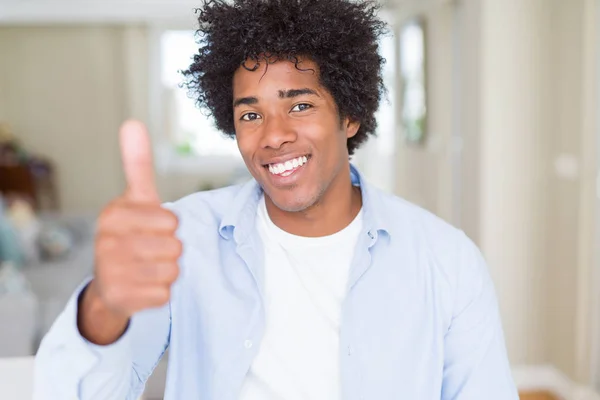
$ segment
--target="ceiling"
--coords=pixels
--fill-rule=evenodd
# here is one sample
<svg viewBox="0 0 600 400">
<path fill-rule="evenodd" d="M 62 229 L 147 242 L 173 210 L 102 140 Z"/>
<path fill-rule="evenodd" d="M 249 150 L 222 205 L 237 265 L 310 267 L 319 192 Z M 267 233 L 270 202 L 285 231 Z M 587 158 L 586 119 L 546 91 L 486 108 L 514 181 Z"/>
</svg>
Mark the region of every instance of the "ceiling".
<svg viewBox="0 0 600 400">
<path fill-rule="evenodd" d="M 0 0 L 0 24 L 57 23 L 110 23 L 193 20 L 194 14 L 193 10 L 201 3 L 197 0 Z"/>
<path fill-rule="evenodd" d="M 201 4 L 201 0 L 0 0 L 0 24 L 49 24 L 53 23 L 68 24 L 86 23 L 165 22 L 193 23 L 195 19 L 193 10 Z M 380 0 L 387 6 L 400 5 L 408 0 Z M 445 2 L 450 0 L 419 0 L 424 2 L 431 1 Z"/>
</svg>

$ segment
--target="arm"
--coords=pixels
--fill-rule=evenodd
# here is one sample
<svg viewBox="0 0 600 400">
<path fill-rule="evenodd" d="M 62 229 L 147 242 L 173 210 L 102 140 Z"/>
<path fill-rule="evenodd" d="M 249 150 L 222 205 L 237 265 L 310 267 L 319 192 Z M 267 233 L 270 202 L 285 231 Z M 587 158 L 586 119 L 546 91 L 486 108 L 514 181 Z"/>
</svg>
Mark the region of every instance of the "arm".
<svg viewBox="0 0 600 400">
<path fill-rule="evenodd" d="M 145 127 L 136 121 L 128 121 L 122 127 L 120 136 L 124 170 L 128 185 L 124 194 L 105 207 L 99 217 L 94 250 L 94 280 L 77 290 L 41 344 L 36 360 L 34 392 L 34 400 L 54 399 L 59 400 L 77 399 L 84 400 L 136 400 L 143 390 L 146 381 L 168 346 L 171 326 L 170 301 L 171 288 L 179 273 L 178 261 L 183 248 L 176 236 L 178 221 L 174 213 L 162 207 L 155 187 L 151 145 Z"/>
<path fill-rule="evenodd" d="M 34 400 L 60 400 L 69 399 L 96 400 L 137 399 L 142 394 L 145 383 L 164 353 L 169 344 L 170 324 L 170 309 L 168 304 L 162 307 L 140 311 L 133 316 L 123 335 L 113 343 L 106 345 L 97 345 L 90 342 L 81 335 L 77 325 L 79 299 L 89 285 L 84 284 L 72 297 L 65 308 L 43 340 L 36 356 L 34 383 Z"/>
<path fill-rule="evenodd" d="M 478 400 L 484 398 L 488 400 L 518 400 L 518 396 L 512 377 L 505 346 L 501 321 L 494 287 L 485 262 L 477 247 L 468 239 L 464 238 L 459 245 L 461 249 L 461 254 L 452 321 L 445 338 L 445 355 L 442 400 Z"/>
</svg>

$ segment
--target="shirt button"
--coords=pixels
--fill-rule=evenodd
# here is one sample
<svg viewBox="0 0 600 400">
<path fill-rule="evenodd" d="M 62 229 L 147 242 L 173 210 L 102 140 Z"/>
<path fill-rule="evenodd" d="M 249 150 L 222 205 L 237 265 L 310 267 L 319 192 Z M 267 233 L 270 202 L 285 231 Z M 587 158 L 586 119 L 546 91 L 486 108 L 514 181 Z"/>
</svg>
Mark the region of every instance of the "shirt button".
<svg viewBox="0 0 600 400">
<path fill-rule="evenodd" d="M 350 356 L 353 354 L 354 350 L 352 346 L 350 345 L 348 345 L 347 349 L 349 357 Z"/>
<path fill-rule="evenodd" d="M 372 231 L 368 231 L 368 236 L 372 239 L 374 239 L 374 233 L 373 235 Z"/>
<path fill-rule="evenodd" d="M 250 340 L 245 340 L 244 345 L 244 346 L 246 349 L 250 349 L 253 345 L 253 342 Z"/>
</svg>

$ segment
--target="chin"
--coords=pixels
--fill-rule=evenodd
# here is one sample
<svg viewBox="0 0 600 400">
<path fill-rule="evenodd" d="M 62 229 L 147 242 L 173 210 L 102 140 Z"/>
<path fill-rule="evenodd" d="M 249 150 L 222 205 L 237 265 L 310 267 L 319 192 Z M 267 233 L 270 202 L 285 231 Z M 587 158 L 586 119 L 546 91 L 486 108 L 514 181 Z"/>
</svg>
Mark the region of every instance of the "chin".
<svg viewBox="0 0 600 400">
<path fill-rule="evenodd" d="M 269 197 L 275 206 L 281 210 L 287 212 L 294 213 L 303 211 L 313 206 L 317 201 L 318 196 L 299 196 L 292 192 L 282 195 L 275 193 L 268 193 Z"/>
</svg>

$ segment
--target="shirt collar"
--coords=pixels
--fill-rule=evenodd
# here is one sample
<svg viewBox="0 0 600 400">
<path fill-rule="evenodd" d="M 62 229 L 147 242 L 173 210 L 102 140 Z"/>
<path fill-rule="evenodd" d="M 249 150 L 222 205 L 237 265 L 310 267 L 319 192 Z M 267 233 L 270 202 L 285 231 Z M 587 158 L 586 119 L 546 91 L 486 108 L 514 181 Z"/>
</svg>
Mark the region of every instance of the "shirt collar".
<svg viewBox="0 0 600 400">
<path fill-rule="evenodd" d="M 245 241 L 250 234 L 254 232 L 257 208 L 262 194 L 262 187 L 253 179 L 242 186 L 236 195 L 231 208 L 223 217 L 220 224 L 219 231 L 220 235 L 227 240 L 233 238 L 237 243 L 241 243 Z M 361 188 L 363 207 L 363 223 L 364 229 L 373 239 L 380 231 L 390 235 L 390 222 L 385 217 L 385 208 L 383 203 L 382 192 L 368 183 L 354 165 L 350 164 L 351 180 L 353 185 Z"/>
</svg>

